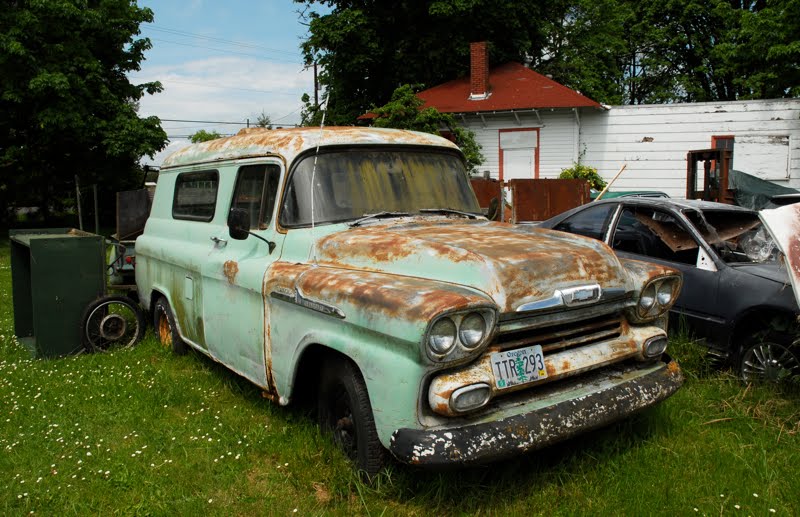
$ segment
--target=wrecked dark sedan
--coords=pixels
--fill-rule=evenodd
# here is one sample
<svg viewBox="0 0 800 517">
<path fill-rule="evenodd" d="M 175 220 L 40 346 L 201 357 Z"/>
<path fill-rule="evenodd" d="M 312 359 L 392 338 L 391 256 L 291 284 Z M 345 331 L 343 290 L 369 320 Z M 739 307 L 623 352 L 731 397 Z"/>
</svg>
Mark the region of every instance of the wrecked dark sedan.
<svg viewBox="0 0 800 517">
<path fill-rule="evenodd" d="M 785 259 L 757 212 L 740 207 L 710 202 L 663 199 L 627 198 L 595 202 L 573 209 L 543 222 L 540 226 L 596 238 L 606 242 L 622 257 L 639 259 L 670 266 L 682 271 L 684 276 L 683 288 L 672 310 L 673 320 L 684 321 L 696 336 L 704 338 L 712 354 L 736 369 L 745 380 L 777 380 L 800 372 L 798 340 L 798 302 L 790 284 L 790 273 Z"/>
</svg>

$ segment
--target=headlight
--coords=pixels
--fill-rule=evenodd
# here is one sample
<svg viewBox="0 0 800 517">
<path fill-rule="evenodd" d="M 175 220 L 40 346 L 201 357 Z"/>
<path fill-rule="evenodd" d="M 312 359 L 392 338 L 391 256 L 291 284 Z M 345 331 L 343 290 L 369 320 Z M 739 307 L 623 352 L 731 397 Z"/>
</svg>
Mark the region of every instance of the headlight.
<svg viewBox="0 0 800 517">
<path fill-rule="evenodd" d="M 472 312 L 465 316 L 461 322 L 459 328 L 459 337 L 462 344 L 466 348 L 471 349 L 478 345 L 486 334 L 486 323 L 484 317 L 480 314 L 476 312 Z"/>
<path fill-rule="evenodd" d="M 674 276 L 666 276 L 651 281 L 643 289 L 638 302 L 638 316 L 643 319 L 649 319 L 657 317 L 668 311 L 676 300 L 680 288 L 681 282 L 680 277 Z"/>
<path fill-rule="evenodd" d="M 493 307 L 480 307 L 442 314 L 432 321 L 425 335 L 423 342 L 426 354 L 431 360 L 439 362 L 452 362 L 473 356 L 490 340 L 497 318 L 497 309 Z"/>
<path fill-rule="evenodd" d="M 450 318 L 444 317 L 437 321 L 432 327 L 428 339 L 429 345 L 434 354 L 443 355 L 450 351 L 455 343 L 456 337 L 456 327 L 454 323 Z"/>
<path fill-rule="evenodd" d="M 640 313 L 643 315 L 647 315 L 653 307 L 656 301 L 656 296 L 657 296 L 655 284 L 651 283 L 645 287 L 640 297 L 639 302 Z"/>
</svg>

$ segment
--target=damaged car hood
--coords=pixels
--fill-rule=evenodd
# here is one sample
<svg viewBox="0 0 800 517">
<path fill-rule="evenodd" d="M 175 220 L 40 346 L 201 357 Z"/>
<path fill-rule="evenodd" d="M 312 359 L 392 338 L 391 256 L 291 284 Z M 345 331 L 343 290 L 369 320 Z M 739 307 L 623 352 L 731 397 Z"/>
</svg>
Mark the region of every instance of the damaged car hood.
<svg viewBox="0 0 800 517">
<path fill-rule="evenodd" d="M 759 216 L 780 250 L 785 256 L 789 278 L 793 288 L 796 300 L 800 306 L 800 202 L 775 209 L 761 210 Z"/>
<path fill-rule="evenodd" d="M 515 311 L 521 305 L 551 298 L 555 290 L 565 287 L 599 285 L 603 291 L 626 292 L 631 290 L 630 281 L 615 255 L 600 241 L 559 232 L 486 221 L 454 221 L 450 219 L 392 221 L 352 229 L 322 237 L 316 245 L 317 259 L 321 265 L 381 272 L 414 277 L 428 278 L 472 287 L 490 295 L 503 312 Z"/>
</svg>

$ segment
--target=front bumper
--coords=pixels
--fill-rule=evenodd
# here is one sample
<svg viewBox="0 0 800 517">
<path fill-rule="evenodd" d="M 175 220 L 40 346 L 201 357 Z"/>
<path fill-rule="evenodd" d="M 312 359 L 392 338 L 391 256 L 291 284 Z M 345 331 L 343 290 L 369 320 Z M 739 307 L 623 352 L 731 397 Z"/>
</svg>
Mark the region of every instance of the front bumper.
<svg viewBox="0 0 800 517">
<path fill-rule="evenodd" d="M 606 369 L 588 374 L 576 383 L 570 383 L 567 387 L 548 391 L 547 396 L 523 403 L 521 408 L 516 405 L 512 416 L 458 426 L 440 427 L 432 429 L 398 429 L 392 435 L 390 449 L 393 455 L 402 462 L 425 466 L 439 466 L 479 464 L 502 459 L 541 448 L 613 422 L 658 403 L 672 395 L 683 384 L 683 376 L 678 363 L 665 355 L 661 362 L 646 368 L 630 367 L 625 370 Z"/>
</svg>

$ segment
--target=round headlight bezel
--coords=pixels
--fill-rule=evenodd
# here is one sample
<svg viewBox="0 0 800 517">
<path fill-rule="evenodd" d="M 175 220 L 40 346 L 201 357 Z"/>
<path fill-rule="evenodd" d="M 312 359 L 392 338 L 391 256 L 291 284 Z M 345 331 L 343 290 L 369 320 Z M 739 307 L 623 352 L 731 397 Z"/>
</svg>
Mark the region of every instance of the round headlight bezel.
<svg viewBox="0 0 800 517">
<path fill-rule="evenodd" d="M 469 350 L 475 349 L 483 340 L 486 335 L 487 325 L 485 317 L 480 312 L 469 312 L 460 321 L 458 329 L 458 337 L 460 342 L 463 347 Z M 481 328 L 476 328 L 476 325 Z"/>
<path fill-rule="evenodd" d="M 666 279 L 661 281 L 656 288 L 656 301 L 660 307 L 666 307 L 671 305 L 673 301 L 674 297 L 674 287 L 673 283 Z"/>
<path fill-rule="evenodd" d="M 648 282 L 641 291 L 636 308 L 636 315 L 639 319 L 646 320 L 650 320 L 661 316 L 667 312 L 676 301 L 678 290 L 681 284 L 681 278 L 674 275 L 670 275 L 653 279 Z"/>
<path fill-rule="evenodd" d="M 450 352 L 456 344 L 457 338 L 458 328 L 453 320 L 448 317 L 442 317 L 433 324 L 428 334 L 428 347 L 435 355 L 442 356 Z"/>
<path fill-rule="evenodd" d="M 497 320 L 497 308 L 490 306 L 480 306 L 442 313 L 432 320 L 425 334 L 423 343 L 424 351 L 428 358 L 435 362 L 455 362 L 475 356 L 492 338 Z M 441 338 L 449 335 L 450 327 L 446 320 L 455 325 L 455 340 L 442 343 Z M 477 336 L 473 333 L 480 332 Z"/>
<path fill-rule="evenodd" d="M 656 288 L 655 283 L 650 283 L 642 290 L 638 304 L 639 312 L 643 317 L 648 315 L 656 304 L 657 289 Z"/>
</svg>

